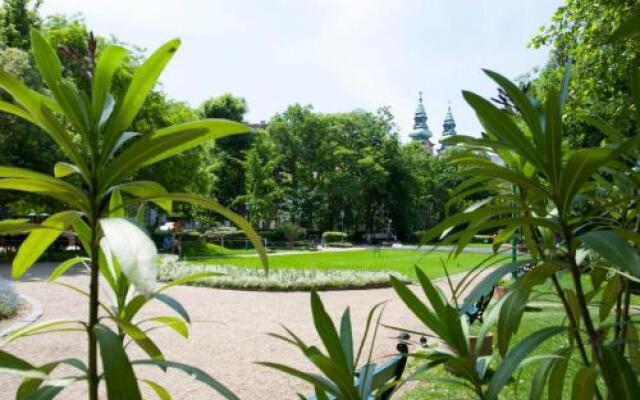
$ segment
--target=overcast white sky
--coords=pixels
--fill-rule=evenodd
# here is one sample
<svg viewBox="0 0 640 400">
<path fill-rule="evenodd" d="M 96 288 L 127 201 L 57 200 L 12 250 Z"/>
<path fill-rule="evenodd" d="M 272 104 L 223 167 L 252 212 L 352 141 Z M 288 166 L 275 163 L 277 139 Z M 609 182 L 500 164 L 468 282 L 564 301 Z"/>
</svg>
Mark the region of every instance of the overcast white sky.
<svg viewBox="0 0 640 400">
<path fill-rule="evenodd" d="M 487 96 L 495 94 L 494 86 L 479 68 L 494 69 L 512 78 L 544 64 L 547 52 L 528 49 L 526 45 L 542 24 L 546 24 L 562 0 L 233 0 L 46 0 L 42 9 L 44 13 L 83 14 L 90 28 L 100 35 L 113 35 L 129 43 L 152 49 L 173 37 L 181 37 L 182 47 L 161 78 L 168 95 L 196 106 L 207 98 L 227 91 L 246 98 L 250 109 L 247 119 L 252 122 L 266 120 L 292 103 L 313 104 L 316 110 L 324 112 L 346 111 L 358 108 L 374 110 L 383 105 L 390 105 L 404 136 L 411 128 L 418 90 L 423 90 L 431 130 L 437 135 L 441 133 L 448 100 L 451 100 L 459 132 L 471 134 L 479 132 L 479 125 L 460 93 L 461 89 L 473 90 Z"/>
</svg>

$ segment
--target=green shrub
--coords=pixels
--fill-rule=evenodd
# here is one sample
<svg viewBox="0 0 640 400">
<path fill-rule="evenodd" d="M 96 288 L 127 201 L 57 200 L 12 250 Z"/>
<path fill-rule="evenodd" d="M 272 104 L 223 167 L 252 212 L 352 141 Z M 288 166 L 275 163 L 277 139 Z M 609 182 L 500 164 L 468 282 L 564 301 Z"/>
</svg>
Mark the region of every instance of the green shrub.
<svg viewBox="0 0 640 400">
<path fill-rule="evenodd" d="M 285 239 L 281 231 L 277 230 L 266 230 L 264 231 L 257 231 L 257 234 L 262 238 L 267 240 L 268 242 L 273 241 L 284 241 Z"/>
<path fill-rule="evenodd" d="M 279 225 L 276 229 L 280 236 L 282 236 L 286 242 L 289 248 L 293 247 L 296 241 L 302 238 L 306 235 L 306 230 L 297 224 L 293 222 L 284 222 Z"/>
<path fill-rule="evenodd" d="M 331 231 L 327 231 L 322 234 L 322 239 L 325 244 L 326 244 L 345 241 L 347 237 L 346 233 L 341 232 Z"/>
<path fill-rule="evenodd" d="M 0 319 L 8 318 L 12 316 L 17 312 L 19 301 L 19 297 L 9 281 L 0 278 Z"/>
<path fill-rule="evenodd" d="M 327 248 L 328 247 L 343 248 L 349 248 L 353 247 L 353 244 L 350 242 L 329 242 L 331 243 L 326 243 Z"/>
<path fill-rule="evenodd" d="M 203 235 L 199 232 L 195 230 L 186 230 L 184 231 L 179 233 L 178 235 L 181 241 L 184 242 L 198 242 L 202 240 L 203 239 Z"/>
</svg>

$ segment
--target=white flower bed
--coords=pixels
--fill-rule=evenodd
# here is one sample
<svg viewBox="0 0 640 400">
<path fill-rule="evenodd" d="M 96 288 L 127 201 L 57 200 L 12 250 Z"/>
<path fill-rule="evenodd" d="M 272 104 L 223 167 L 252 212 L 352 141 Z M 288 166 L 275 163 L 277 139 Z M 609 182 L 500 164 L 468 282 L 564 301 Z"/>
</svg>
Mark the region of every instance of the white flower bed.
<svg viewBox="0 0 640 400">
<path fill-rule="evenodd" d="M 360 289 L 390 286 L 389 275 L 393 275 L 402 280 L 409 281 L 407 277 L 395 272 L 387 271 L 379 271 L 373 272 L 365 271 L 298 269 L 271 269 L 268 274 L 262 269 L 231 266 L 213 265 L 178 261 L 176 256 L 161 256 L 158 272 L 160 280 L 169 281 L 188 275 L 206 272 L 218 272 L 225 275 L 205 278 L 192 283 L 193 285 L 232 289 L 293 291 L 298 290 Z"/>
</svg>

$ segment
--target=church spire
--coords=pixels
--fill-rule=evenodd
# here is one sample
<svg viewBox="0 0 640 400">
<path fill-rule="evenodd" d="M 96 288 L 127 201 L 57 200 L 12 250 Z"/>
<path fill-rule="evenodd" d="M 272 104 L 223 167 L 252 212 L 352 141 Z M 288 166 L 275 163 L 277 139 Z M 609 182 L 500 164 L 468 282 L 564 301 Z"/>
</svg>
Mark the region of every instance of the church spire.
<svg viewBox="0 0 640 400">
<path fill-rule="evenodd" d="M 449 136 L 453 136 L 457 134 L 456 129 L 456 123 L 451 110 L 451 103 L 449 100 L 448 109 L 443 124 L 443 131 L 442 135 L 444 139 Z M 443 147 L 447 147 L 449 146 L 443 143 Z"/>
<path fill-rule="evenodd" d="M 427 122 L 428 120 L 423 101 L 423 92 L 420 90 L 419 95 L 418 104 L 415 110 L 413 131 L 409 135 L 413 140 L 421 143 L 430 150 L 433 146 L 429 140 L 432 135 L 431 131 L 429 130 Z"/>
</svg>

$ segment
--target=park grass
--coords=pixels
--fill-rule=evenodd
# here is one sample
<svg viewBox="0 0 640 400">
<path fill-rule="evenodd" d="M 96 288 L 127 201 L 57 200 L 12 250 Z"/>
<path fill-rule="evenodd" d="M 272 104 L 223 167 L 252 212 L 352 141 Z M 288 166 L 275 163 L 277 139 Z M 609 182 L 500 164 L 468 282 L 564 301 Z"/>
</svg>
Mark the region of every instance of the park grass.
<svg viewBox="0 0 640 400">
<path fill-rule="evenodd" d="M 376 252 L 368 250 L 358 250 L 281 255 L 269 256 L 269 267 L 273 269 L 294 269 L 365 271 L 393 271 L 411 277 L 415 277 L 414 265 L 422 268 L 430 278 L 434 279 L 446 276 L 443 263 L 447 266 L 450 274 L 454 274 L 467 271 L 488 258 L 490 254 L 470 253 L 461 253 L 457 258 L 448 259 L 449 253 L 442 251 L 428 252 L 424 250 L 398 250 L 386 249 Z M 249 268 L 260 268 L 260 262 L 257 256 L 237 257 L 232 256 L 199 260 L 197 262 L 215 265 L 235 266 Z M 492 261 L 500 264 L 509 259 L 506 255 L 494 256 Z"/>
<path fill-rule="evenodd" d="M 477 398 L 474 392 L 462 385 L 454 383 L 456 378 L 445 371 L 443 367 L 439 366 L 420 375 L 417 387 L 399 396 L 397 400 L 440 399 L 462 399 L 469 400 Z M 566 314 L 561 307 L 548 307 L 529 312 L 524 315 L 520 328 L 511 343 L 516 344 L 529 335 L 543 328 L 562 325 Z M 535 362 L 522 368 L 519 373 L 514 376 L 515 380 L 506 386 L 500 397 L 501 400 L 520 400 L 529 399 L 530 385 L 539 362 Z M 534 353 L 538 355 L 548 354 L 560 348 L 568 345 L 566 335 L 556 335 L 542 344 Z M 571 382 L 569 378 L 576 372 L 579 367 L 576 363 L 570 363 L 569 368 L 565 382 L 563 398 L 570 397 Z M 418 366 L 417 362 L 411 362 L 408 374 Z M 494 357 L 499 357 L 496 350 Z"/>
<path fill-rule="evenodd" d="M 182 244 L 182 249 L 181 256 L 185 258 L 195 258 L 218 257 L 238 255 L 248 255 L 255 254 L 255 250 L 253 248 L 245 249 L 234 249 L 221 246 L 216 244 L 204 242 L 190 242 Z"/>
</svg>

